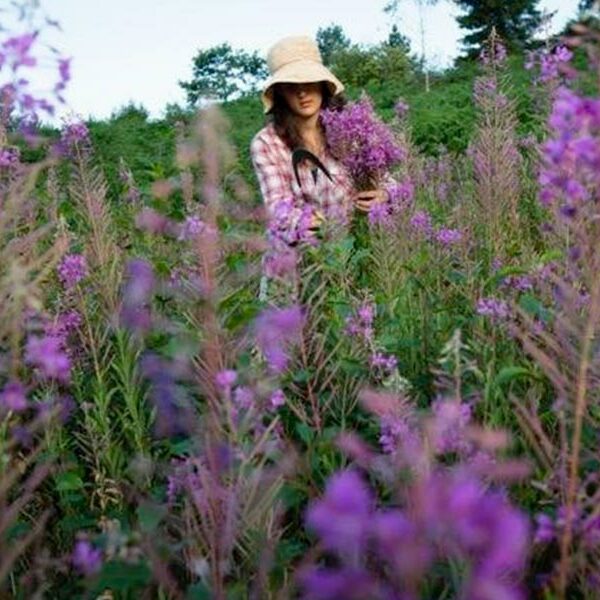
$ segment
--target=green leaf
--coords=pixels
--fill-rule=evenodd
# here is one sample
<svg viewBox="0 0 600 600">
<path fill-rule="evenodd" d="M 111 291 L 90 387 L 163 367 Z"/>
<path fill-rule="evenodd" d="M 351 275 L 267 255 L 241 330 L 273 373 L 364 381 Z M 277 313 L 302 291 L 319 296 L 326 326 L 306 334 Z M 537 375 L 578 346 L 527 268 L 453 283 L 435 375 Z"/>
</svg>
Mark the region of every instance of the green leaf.
<svg viewBox="0 0 600 600">
<path fill-rule="evenodd" d="M 310 445 L 310 444 L 314 437 L 314 433 L 306 423 L 297 423 L 295 428 L 297 433 L 302 440 L 306 445 Z"/>
<path fill-rule="evenodd" d="M 493 384 L 495 387 L 499 387 L 516 379 L 523 377 L 533 377 L 532 372 L 528 369 L 524 367 L 514 366 L 502 368 L 493 380 Z"/>
<path fill-rule="evenodd" d="M 104 564 L 95 588 L 97 594 L 108 588 L 115 592 L 127 592 L 148 584 L 151 578 L 151 574 L 149 568 L 144 563 L 136 564 L 128 564 L 124 562 L 117 561 L 113 561 Z"/>
<path fill-rule="evenodd" d="M 157 528 L 167 511 L 165 506 L 144 502 L 138 506 L 137 513 L 141 528 L 146 533 L 152 533 Z"/>
<path fill-rule="evenodd" d="M 81 477 L 77 473 L 73 471 L 61 473 L 55 477 L 56 486 L 56 490 L 61 492 L 68 491 L 73 491 L 78 490 L 84 487 L 84 483 Z"/>
</svg>

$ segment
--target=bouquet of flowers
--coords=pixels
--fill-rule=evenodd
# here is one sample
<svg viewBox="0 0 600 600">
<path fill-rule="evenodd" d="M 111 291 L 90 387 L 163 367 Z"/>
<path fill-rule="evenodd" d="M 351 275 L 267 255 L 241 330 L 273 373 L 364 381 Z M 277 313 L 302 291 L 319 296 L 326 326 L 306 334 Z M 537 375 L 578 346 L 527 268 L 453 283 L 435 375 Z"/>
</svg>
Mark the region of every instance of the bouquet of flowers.
<svg viewBox="0 0 600 600">
<path fill-rule="evenodd" d="M 322 122 L 324 126 L 328 145 L 331 152 L 348 170 L 358 191 L 379 187 L 388 171 L 405 158 L 406 152 L 397 142 L 391 129 L 379 119 L 375 113 L 372 101 L 364 94 L 359 101 L 349 104 L 341 110 L 324 110 L 322 114 Z"/>
</svg>

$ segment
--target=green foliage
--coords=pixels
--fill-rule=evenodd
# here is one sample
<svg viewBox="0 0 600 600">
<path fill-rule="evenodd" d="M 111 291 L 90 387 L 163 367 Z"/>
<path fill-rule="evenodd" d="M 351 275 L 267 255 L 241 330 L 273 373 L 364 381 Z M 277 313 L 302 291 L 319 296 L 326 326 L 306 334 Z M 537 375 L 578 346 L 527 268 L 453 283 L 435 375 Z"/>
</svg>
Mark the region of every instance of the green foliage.
<svg viewBox="0 0 600 600">
<path fill-rule="evenodd" d="M 351 45 L 351 41 L 345 34 L 341 26 L 332 23 L 330 26 L 319 28 L 316 35 L 316 41 L 324 64 L 330 66 L 334 56 L 337 52 L 347 50 Z"/>
<path fill-rule="evenodd" d="M 204 50 L 200 50 L 193 59 L 192 78 L 188 81 L 179 82 L 180 87 L 186 92 L 189 105 L 194 107 L 201 100 L 209 99 L 228 100 L 235 96 L 254 91 L 258 83 L 266 77 L 267 73 L 266 63 L 256 52 L 250 53 L 243 50 L 234 50 L 227 42 Z"/>
<path fill-rule="evenodd" d="M 541 14 L 537 7 L 539 0 L 514 0 L 510 2 L 505 2 L 501 0 L 453 0 L 457 5 L 466 12 L 456 18 L 461 28 L 471 31 L 462 40 L 465 48 L 470 56 L 476 56 L 491 33 L 493 28 L 510 49 L 520 49 L 527 47 L 534 33 L 541 23 Z"/>
</svg>

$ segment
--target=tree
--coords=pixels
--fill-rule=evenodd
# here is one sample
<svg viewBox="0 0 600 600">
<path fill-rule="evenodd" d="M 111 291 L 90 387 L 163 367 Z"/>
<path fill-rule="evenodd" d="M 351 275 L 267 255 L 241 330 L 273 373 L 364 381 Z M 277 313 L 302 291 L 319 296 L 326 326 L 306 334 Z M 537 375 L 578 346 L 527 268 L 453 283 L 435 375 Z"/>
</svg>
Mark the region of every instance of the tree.
<svg viewBox="0 0 600 600">
<path fill-rule="evenodd" d="M 427 51 L 425 39 L 425 16 L 426 8 L 438 4 L 439 0 L 414 0 L 417 6 L 419 15 L 419 22 L 421 46 L 421 66 L 425 74 L 425 87 L 428 92 L 430 88 L 429 73 L 427 63 Z M 390 0 L 386 5 L 383 11 L 394 16 L 398 14 L 400 5 L 403 0 Z"/>
<path fill-rule="evenodd" d="M 334 56 L 337 52 L 349 49 L 351 45 L 350 39 L 345 35 L 341 26 L 332 24 L 324 28 L 319 28 L 316 35 L 316 41 L 323 60 L 323 63 L 328 66 L 332 64 Z"/>
<path fill-rule="evenodd" d="M 537 7 L 539 0 L 454 0 L 456 4 L 467 12 L 456 19 L 462 28 L 472 32 L 461 39 L 469 56 L 476 56 L 490 35 L 494 27 L 498 35 L 510 49 L 521 49 L 529 45 L 533 35 L 541 22 L 542 16 Z"/>
<path fill-rule="evenodd" d="M 391 47 L 396 48 L 400 48 L 404 50 L 406 54 L 410 53 L 410 44 L 409 39 L 405 36 L 401 34 L 396 24 L 393 24 L 392 28 L 388 36 L 387 44 Z"/>
<path fill-rule="evenodd" d="M 256 52 L 250 53 L 243 50 L 233 50 L 227 42 L 223 44 L 199 51 L 193 61 L 192 79 L 188 81 L 180 81 L 178 85 L 186 91 L 187 99 L 190 106 L 194 106 L 202 99 L 214 99 L 226 101 L 233 97 L 252 92 L 256 90 L 258 83 L 266 78 L 268 74 L 266 63 Z"/>
</svg>

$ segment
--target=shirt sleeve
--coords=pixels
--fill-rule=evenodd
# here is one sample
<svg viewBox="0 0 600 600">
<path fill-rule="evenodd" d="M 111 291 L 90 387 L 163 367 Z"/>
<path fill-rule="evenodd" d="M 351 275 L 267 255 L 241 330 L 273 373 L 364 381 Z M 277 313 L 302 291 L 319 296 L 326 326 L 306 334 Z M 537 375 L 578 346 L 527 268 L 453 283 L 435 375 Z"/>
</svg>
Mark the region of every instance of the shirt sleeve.
<svg viewBox="0 0 600 600">
<path fill-rule="evenodd" d="M 271 229 L 275 229 L 277 236 L 289 243 L 298 242 L 302 235 L 302 229 L 307 220 L 307 207 L 294 196 L 285 168 L 265 140 L 257 136 L 252 142 L 250 149 L 252 162 L 258 181 L 260 189 L 269 217 Z"/>
</svg>

